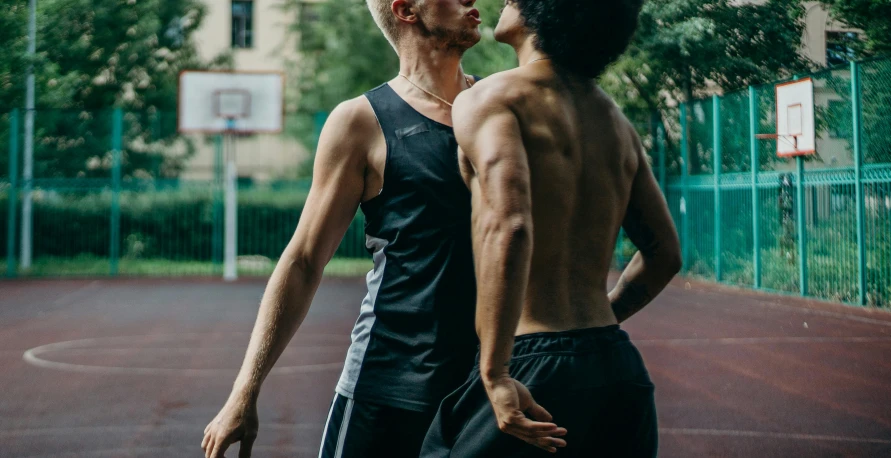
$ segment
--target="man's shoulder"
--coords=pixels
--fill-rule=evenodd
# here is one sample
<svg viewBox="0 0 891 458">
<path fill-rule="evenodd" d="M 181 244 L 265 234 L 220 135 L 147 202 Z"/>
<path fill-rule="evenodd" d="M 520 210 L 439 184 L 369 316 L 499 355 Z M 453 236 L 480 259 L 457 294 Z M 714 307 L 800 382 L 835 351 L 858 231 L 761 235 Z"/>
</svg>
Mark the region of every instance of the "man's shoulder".
<svg viewBox="0 0 891 458">
<path fill-rule="evenodd" d="M 335 133 L 340 137 L 340 141 L 351 139 L 355 140 L 364 138 L 368 139 L 372 138 L 375 132 L 379 130 L 377 119 L 371 106 L 367 99 L 363 96 L 359 96 L 342 102 L 335 107 L 328 116 L 325 122 L 326 128 Z"/>
<path fill-rule="evenodd" d="M 463 112 L 496 111 L 502 109 L 511 109 L 519 101 L 533 94 L 535 90 L 535 83 L 522 73 L 515 69 L 497 73 L 479 81 L 470 89 L 461 93 L 455 101 L 454 106 L 455 111 Z"/>
<path fill-rule="evenodd" d="M 335 121 L 353 127 L 362 127 L 370 124 L 372 125 L 376 124 L 376 119 L 372 108 L 367 98 L 363 95 L 339 103 L 329 115 L 326 122 Z"/>
</svg>

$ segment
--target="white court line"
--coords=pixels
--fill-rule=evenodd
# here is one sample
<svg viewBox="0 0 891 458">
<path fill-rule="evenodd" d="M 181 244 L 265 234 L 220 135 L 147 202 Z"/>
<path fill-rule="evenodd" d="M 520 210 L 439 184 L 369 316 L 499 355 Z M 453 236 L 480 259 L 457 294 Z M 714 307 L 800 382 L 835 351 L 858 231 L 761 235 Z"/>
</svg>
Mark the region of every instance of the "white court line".
<svg viewBox="0 0 891 458">
<path fill-rule="evenodd" d="M 165 368 L 151 368 L 112 366 L 101 366 L 59 362 L 40 358 L 41 354 L 72 349 L 82 350 L 89 349 L 90 345 L 132 343 L 133 339 L 146 338 L 153 340 L 172 340 L 178 338 L 200 336 L 205 337 L 209 334 L 184 334 L 182 335 L 169 335 L 97 338 L 73 340 L 53 343 L 32 348 L 24 352 L 22 358 L 26 363 L 42 368 L 93 374 L 182 376 L 191 377 L 229 375 L 237 373 L 238 369 L 187 369 Z M 285 366 L 271 369 L 270 375 L 286 375 L 306 373 L 315 373 L 333 370 L 340 370 L 343 366 L 343 362 Z M 305 336 L 333 336 L 330 334 L 311 334 Z"/>
<path fill-rule="evenodd" d="M 11 437 L 76 434 L 95 433 L 107 434 L 112 433 L 122 433 L 130 431 L 141 432 L 164 430 L 177 430 L 190 432 L 194 430 L 200 432 L 202 427 L 199 423 L 166 423 L 158 425 L 139 425 L 123 426 L 119 425 L 109 426 L 92 426 L 58 427 L 15 429 L 0 429 L 0 437 Z M 288 431 L 299 430 L 307 430 L 312 431 L 321 430 L 323 424 L 305 423 L 261 423 L 260 430 L 284 430 Z"/>
<path fill-rule="evenodd" d="M 720 436 L 751 437 L 783 439 L 817 441 L 826 441 L 849 442 L 881 444 L 891 444 L 891 439 L 868 438 L 845 436 L 819 435 L 793 433 L 773 432 L 730 430 L 704 429 L 666 428 L 659 428 L 660 434 L 691 435 Z"/>
<path fill-rule="evenodd" d="M 713 338 L 691 339 L 638 339 L 632 340 L 636 345 L 643 346 L 684 346 L 707 345 L 743 345 L 766 344 L 796 344 L 819 343 L 861 343 L 884 342 L 891 342 L 891 337 L 758 337 L 756 338 Z"/>
<path fill-rule="evenodd" d="M 135 453 L 151 453 L 155 456 L 203 456 L 199 445 L 195 450 L 191 448 L 186 449 L 182 447 L 170 446 L 168 447 L 134 447 L 111 449 L 107 449 L 91 451 L 67 452 L 36 455 L 29 455 L 21 458 L 45 458 L 68 457 L 93 457 L 116 456 L 131 456 Z M 315 448 L 290 446 L 277 446 L 254 445 L 251 450 L 255 452 L 261 451 L 269 453 L 276 452 L 284 452 L 296 454 L 308 453 L 313 454 L 317 451 Z M 233 450 L 238 450 L 238 444 L 229 448 L 228 454 L 233 454 Z"/>
<path fill-rule="evenodd" d="M 235 346 L 230 347 L 149 347 L 141 348 L 137 347 L 127 348 L 72 348 L 51 350 L 54 353 L 62 353 L 68 356 L 99 355 L 127 355 L 135 353 L 149 353 L 153 352 L 170 353 L 181 353 L 192 354 L 198 352 L 206 352 L 217 351 L 221 352 L 244 351 L 245 347 L 241 346 L 235 347 Z M 301 346 L 292 350 L 310 350 L 314 352 L 320 352 L 329 351 L 346 353 L 348 345 L 341 345 L 339 346 Z M 21 350 L 14 352 L 17 356 L 23 353 Z"/>
<path fill-rule="evenodd" d="M 99 283 L 98 279 L 93 281 L 70 292 L 63 294 L 56 299 L 53 303 L 55 305 L 60 305 L 69 300 L 73 298 L 79 299 L 82 293 L 88 292 L 94 289 Z"/>
</svg>

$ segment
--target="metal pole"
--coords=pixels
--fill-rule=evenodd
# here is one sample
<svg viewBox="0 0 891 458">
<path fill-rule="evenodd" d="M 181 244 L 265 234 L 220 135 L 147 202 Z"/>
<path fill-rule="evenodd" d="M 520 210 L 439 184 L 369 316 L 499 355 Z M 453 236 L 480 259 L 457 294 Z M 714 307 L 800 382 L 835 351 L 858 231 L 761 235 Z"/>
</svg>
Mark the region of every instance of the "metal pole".
<svg viewBox="0 0 891 458">
<path fill-rule="evenodd" d="M 32 258 L 32 191 L 33 169 L 33 148 L 35 105 L 35 79 L 33 62 L 29 62 L 27 71 L 25 124 L 24 141 L 23 196 L 21 231 L 21 268 L 26 269 L 31 268 Z M 36 53 L 36 0 L 30 0 L 29 4 L 28 45 L 27 55 L 29 60 L 33 59 Z"/>
<path fill-rule="evenodd" d="M 116 276 L 118 269 L 118 263 L 120 255 L 120 197 L 121 185 L 123 118 L 123 113 L 121 108 L 116 108 L 113 113 L 112 138 L 112 186 L 110 232 L 110 276 Z"/>
<path fill-rule="evenodd" d="M 16 260 L 15 253 L 17 200 L 18 154 L 19 114 L 19 109 L 13 109 L 10 115 L 9 164 L 10 187 L 8 197 L 7 246 L 7 265 L 6 276 L 11 278 L 16 276 Z"/>
<path fill-rule="evenodd" d="M 713 153 L 714 183 L 714 229 L 715 271 L 716 281 L 720 282 L 722 278 L 721 253 L 722 248 L 721 239 L 721 191 L 720 186 L 722 157 L 721 140 L 720 115 L 720 100 L 718 96 L 714 94 L 713 99 Z"/>
<path fill-rule="evenodd" d="M 687 212 L 688 191 L 687 187 L 688 165 L 688 151 L 687 108 L 687 102 L 681 104 L 681 149 L 682 160 L 681 169 L 681 182 L 682 194 L 680 202 L 681 230 L 682 265 L 684 270 L 689 269 L 689 220 Z"/>
<path fill-rule="evenodd" d="M 803 157 L 797 155 L 796 159 L 797 165 L 797 207 L 798 245 L 800 285 L 800 292 L 802 296 L 806 296 L 808 291 L 807 274 L 806 241 L 807 243 L 805 218 L 806 216 L 806 203 L 804 181 L 804 166 Z"/>
<path fill-rule="evenodd" d="M 856 213 L 858 256 L 858 285 L 859 295 L 858 300 L 860 305 L 867 305 L 867 274 L 866 267 L 864 197 L 862 177 L 863 152 L 862 145 L 862 119 L 860 65 L 856 62 L 851 62 L 852 117 L 853 121 L 853 150 L 855 163 Z"/>
<path fill-rule="evenodd" d="M 233 281 L 237 279 L 237 190 L 236 186 L 237 172 L 235 160 L 234 139 L 229 133 L 227 142 L 229 146 L 227 153 L 226 175 L 225 230 L 225 247 L 224 280 L 229 281 Z M 230 120 L 230 129 L 232 124 Z"/>
<path fill-rule="evenodd" d="M 214 264 L 221 264 L 223 256 L 223 199 L 221 195 L 224 180 L 223 171 L 224 158 L 223 147 L 223 136 L 218 134 L 214 137 L 215 155 L 215 159 L 213 169 L 214 176 L 213 181 L 213 223 L 212 246 L 212 258 Z"/>
<path fill-rule="evenodd" d="M 753 256 L 754 288 L 761 289 L 761 267 L 760 244 L 759 236 L 760 228 L 759 194 L 758 189 L 758 174 L 760 166 L 759 161 L 757 138 L 757 113 L 756 92 L 754 87 L 750 85 L 749 90 L 750 155 L 750 165 L 752 177 L 752 210 L 753 218 L 752 222 L 753 226 Z"/>
<path fill-rule="evenodd" d="M 659 184 L 664 195 L 666 195 L 666 134 L 662 125 L 657 128 L 657 146 L 658 150 Z"/>
</svg>

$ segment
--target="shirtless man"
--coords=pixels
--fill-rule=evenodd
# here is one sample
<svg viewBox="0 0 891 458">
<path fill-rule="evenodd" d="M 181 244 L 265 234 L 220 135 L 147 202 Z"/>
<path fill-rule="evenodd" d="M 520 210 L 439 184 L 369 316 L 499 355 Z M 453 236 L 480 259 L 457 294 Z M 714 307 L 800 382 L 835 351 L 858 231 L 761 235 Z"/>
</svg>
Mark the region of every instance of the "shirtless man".
<svg viewBox="0 0 891 458">
<path fill-rule="evenodd" d="M 312 187 L 297 228 L 269 281 L 242 367 L 229 398 L 217 417 L 207 426 L 202 444 L 206 457 L 221 458 L 230 445 L 241 440 L 240 458 L 248 457 L 258 431 L 257 400 L 262 383 L 304 319 L 326 266 L 359 208 L 366 214 L 366 246 L 373 256 L 374 268 L 367 276 L 368 294 L 362 304 L 323 435 L 319 457 L 345 458 L 400 457 L 417 458 L 425 434 L 443 397 L 458 387 L 472 367 L 477 340 L 473 329 L 475 296 L 470 228 L 471 196 L 459 173 L 456 142 L 451 125 L 451 102 L 475 81 L 464 74 L 460 64 L 461 54 L 479 41 L 479 12 L 473 8 L 474 0 L 367 0 L 372 15 L 400 57 L 400 75 L 360 97 L 341 103 L 331 114 L 323 128 L 316 155 Z"/>
<path fill-rule="evenodd" d="M 641 357 L 619 324 L 644 307 L 681 268 L 677 233 L 635 130 L 594 79 L 625 50 L 635 29 L 642 0 L 508 0 L 495 33 L 498 40 L 516 48 L 520 67 L 492 76 L 457 98 L 453 111 L 462 172 L 472 192 L 474 248 L 478 287 L 476 325 L 481 344 L 479 362 L 464 385 L 444 400 L 425 441 L 421 457 L 508 457 L 547 456 L 547 452 L 574 457 L 650 457 L 656 455 L 657 435 L 654 388 Z M 607 278 L 620 226 L 639 249 L 612 292 L 607 290 Z"/>
</svg>

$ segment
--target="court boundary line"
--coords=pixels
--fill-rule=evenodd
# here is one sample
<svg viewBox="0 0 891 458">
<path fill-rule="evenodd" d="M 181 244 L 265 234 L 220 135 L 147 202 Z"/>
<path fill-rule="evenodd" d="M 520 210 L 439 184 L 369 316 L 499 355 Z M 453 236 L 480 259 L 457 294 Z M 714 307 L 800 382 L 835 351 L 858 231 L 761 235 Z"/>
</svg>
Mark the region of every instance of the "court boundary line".
<svg viewBox="0 0 891 458">
<path fill-rule="evenodd" d="M 855 337 L 775 337 L 709 338 L 669 339 L 635 339 L 631 340 L 637 345 L 644 346 L 685 346 L 708 345 L 748 345 L 771 344 L 797 344 L 820 343 L 860 343 L 891 342 L 891 336 L 883 337 Z"/>
<path fill-rule="evenodd" d="M 849 442 L 884 444 L 891 445 L 891 439 L 869 438 L 865 438 L 846 436 L 823 435 L 813 434 L 760 431 L 707 429 L 685 428 L 659 428 L 659 434 L 678 435 L 723 436 L 749 437 L 799 440 L 822 441 Z"/>
<path fill-rule="evenodd" d="M 184 431 L 192 429 L 196 431 L 201 427 L 196 423 L 167 423 L 157 425 L 151 424 L 129 425 L 104 425 L 36 428 L 10 429 L 0 429 L 0 437 L 7 436 L 30 436 L 53 435 L 80 434 L 92 432 L 103 433 L 130 431 L 150 431 L 170 429 Z M 261 423 L 261 430 L 295 430 L 312 431 L 324 425 L 313 423 Z"/>
<path fill-rule="evenodd" d="M 30 365 L 42 368 L 74 372 L 95 374 L 134 375 L 156 375 L 198 377 L 207 376 L 230 375 L 236 374 L 239 368 L 225 369 L 194 369 L 156 368 L 91 365 L 59 362 L 41 358 L 40 354 L 56 351 L 63 351 L 69 349 L 89 350 L 89 345 L 107 343 L 130 343 L 135 339 L 150 339 L 154 341 L 163 341 L 173 339 L 179 339 L 186 340 L 191 337 L 205 337 L 211 335 L 220 335 L 220 333 L 187 333 L 182 335 L 167 334 L 121 337 L 106 337 L 79 339 L 57 342 L 34 347 L 25 351 L 22 355 L 22 359 Z M 296 365 L 273 368 L 269 375 L 290 375 L 322 372 L 342 369 L 344 362 Z M 335 336 L 343 340 L 343 336 L 335 334 L 305 334 L 306 337 Z M 129 347 L 139 351 L 139 347 Z"/>
</svg>

